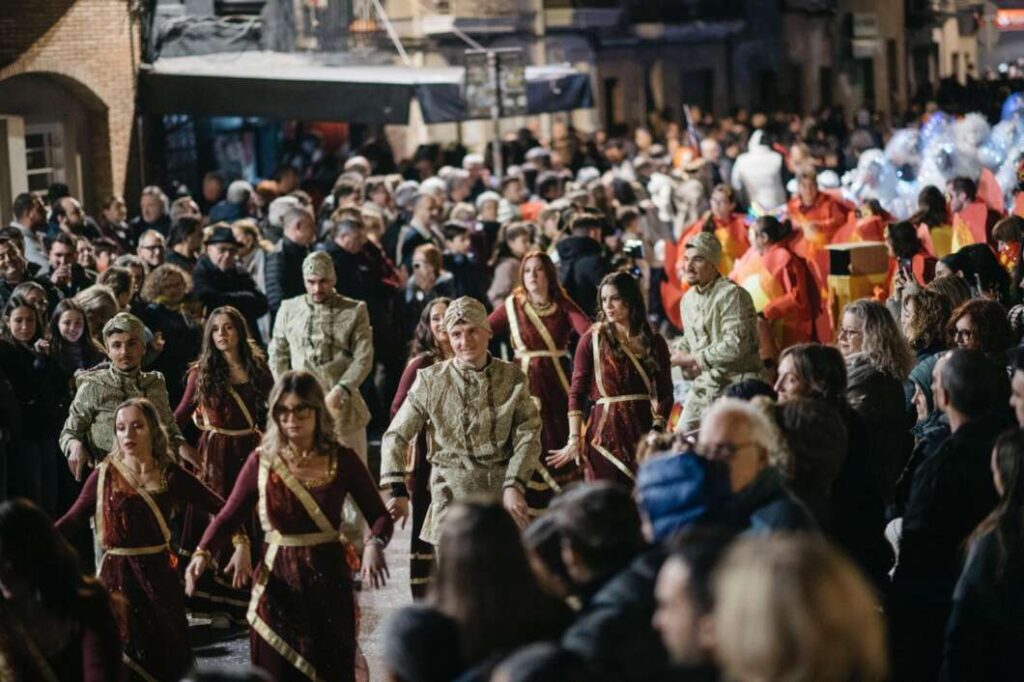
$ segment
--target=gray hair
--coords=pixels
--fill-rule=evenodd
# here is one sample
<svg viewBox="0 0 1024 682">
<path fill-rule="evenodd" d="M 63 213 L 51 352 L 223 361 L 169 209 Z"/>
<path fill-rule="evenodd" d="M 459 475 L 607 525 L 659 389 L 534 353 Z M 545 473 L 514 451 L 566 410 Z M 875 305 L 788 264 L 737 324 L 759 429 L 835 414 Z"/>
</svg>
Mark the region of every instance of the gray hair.
<svg viewBox="0 0 1024 682">
<path fill-rule="evenodd" d="M 140 194 L 140 201 L 142 196 L 152 196 L 158 198 L 161 202 L 165 213 L 167 213 L 169 209 L 169 200 L 167 196 L 159 186 L 151 185 L 143 188 Z"/>
<path fill-rule="evenodd" d="M 242 204 L 247 203 L 255 191 L 253 187 L 249 182 L 242 180 L 236 180 L 229 185 L 226 194 L 226 198 L 229 203 L 236 204 Z"/>
<path fill-rule="evenodd" d="M 702 422 L 706 423 L 712 419 L 737 416 L 746 420 L 750 430 L 750 436 L 752 443 L 763 448 L 768 455 L 770 461 L 774 464 L 781 449 L 781 440 L 778 428 L 774 425 L 763 407 L 735 398 L 722 398 L 715 402 L 702 418 Z"/>
<path fill-rule="evenodd" d="M 304 218 L 308 218 L 315 221 L 312 212 L 299 204 L 287 208 L 281 217 L 280 222 L 281 227 L 286 229 L 297 223 Z"/>
</svg>

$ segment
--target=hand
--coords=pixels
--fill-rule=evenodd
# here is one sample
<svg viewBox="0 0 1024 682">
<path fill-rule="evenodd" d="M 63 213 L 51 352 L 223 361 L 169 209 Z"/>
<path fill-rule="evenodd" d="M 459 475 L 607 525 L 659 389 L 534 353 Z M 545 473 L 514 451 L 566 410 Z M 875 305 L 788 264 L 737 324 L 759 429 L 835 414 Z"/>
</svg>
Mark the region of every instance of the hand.
<svg viewBox="0 0 1024 682">
<path fill-rule="evenodd" d="M 66 285 L 71 283 L 71 267 L 66 265 L 61 265 L 53 270 L 50 275 L 50 281 L 56 285 Z"/>
<path fill-rule="evenodd" d="M 568 443 L 561 450 L 550 450 L 549 455 L 545 460 L 546 464 L 551 467 L 557 469 L 572 463 L 579 464 L 579 436 L 570 436 Z"/>
<path fill-rule="evenodd" d="M 252 568 L 249 544 L 236 544 L 232 557 L 224 569 L 224 574 L 232 576 L 232 587 L 236 589 L 240 589 L 249 583 L 251 576 Z"/>
<path fill-rule="evenodd" d="M 85 467 L 92 465 L 91 458 L 84 445 L 79 441 L 75 440 L 71 442 L 68 457 L 68 465 L 76 481 L 81 481 Z"/>
<path fill-rule="evenodd" d="M 368 542 L 365 546 L 363 555 L 361 575 L 364 583 L 368 582 L 373 589 L 379 589 L 384 587 L 390 575 L 386 562 L 382 545 L 377 542 Z"/>
<path fill-rule="evenodd" d="M 347 398 L 347 394 L 341 386 L 336 386 L 327 393 L 325 400 L 327 408 L 335 412 L 339 411 Z"/>
<path fill-rule="evenodd" d="M 34 343 L 34 350 L 38 353 L 44 355 L 49 355 L 51 348 L 50 342 L 45 339 L 41 338 Z"/>
<path fill-rule="evenodd" d="M 513 487 L 507 487 L 503 492 L 502 502 L 505 508 L 511 516 L 520 530 L 524 529 L 530 522 L 528 511 L 528 507 L 523 493 L 517 488 Z"/>
<path fill-rule="evenodd" d="M 409 515 L 409 497 L 398 496 L 389 498 L 386 504 L 386 508 L 393 521 L 397 523 L 401 520 L 401 528 L 405 528 Z"/>
<path fill-rule="evenodd" d="M 195 450 L 187 443 L 184 443 L 179 447 L 178 452 L 179 458 L 193 467 L 197 469 L 199 468 L 199 459 Z"/>
<path fill-rule="evenodd" d="M 207 567 L 206 555 L 199 553 L 194 553 L 190 562 L 185 571 L 185 594 L 193 597 L 198 581 L 205 571 Z"/>
</svg>

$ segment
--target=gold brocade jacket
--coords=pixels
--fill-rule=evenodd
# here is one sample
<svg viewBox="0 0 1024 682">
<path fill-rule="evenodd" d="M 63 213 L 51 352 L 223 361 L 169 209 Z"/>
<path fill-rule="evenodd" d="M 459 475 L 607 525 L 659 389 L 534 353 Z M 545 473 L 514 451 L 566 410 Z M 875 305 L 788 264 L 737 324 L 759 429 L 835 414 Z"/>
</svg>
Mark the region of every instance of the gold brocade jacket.
<svg viewBox="0 0 1024 682">
<path fill-rule="evenodd" d="M 306 294 L 283 301 L 278 311 L 269 348 L 269 363 L 275 379 L 290 369 L 307 371 L 317 376 L 326 393 L 336 386 L 341 386 L 347 398 L 338 416 L 340 432 L 364 428 L 370 419 L 369 411 L 358 389 L 373 368 L 372 328 L 365 303 L 335 294 L 323 303 L 313 303 Z"/>
<path fill-rule="evenodd" d="M 516 365 L 489 357 L 488 365 L 478 371 L 455 358 L 421 369 L 402 406 L 394 418 L 382 441 L 381 487 L 405 482 L 406 454 L 421 428 L 430 421 L 432 446 L 428 458 L 432 466 L 431 486 L 432 501 L 425 520 L 421 539 L 436 544 L 444 514 L 451 502 L 476 494 L 500 495 L 504 488 L 515 487 L 523 491 L 540 462 L 541 452 L 540 438 L 541 418 L 529 392 L 526 377 Z"/>
</svg>

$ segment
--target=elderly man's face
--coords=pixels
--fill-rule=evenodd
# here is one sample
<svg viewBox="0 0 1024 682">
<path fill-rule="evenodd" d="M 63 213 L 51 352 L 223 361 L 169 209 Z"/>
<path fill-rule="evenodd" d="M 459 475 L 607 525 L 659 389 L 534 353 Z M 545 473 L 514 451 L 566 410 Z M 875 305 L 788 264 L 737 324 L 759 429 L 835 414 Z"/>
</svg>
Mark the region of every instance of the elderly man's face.
<svg viewBox="0 0 1024 682">
<path fill-rule="evenodd" d="M 315 275 L 307 275 L 304 279 L 304 283 L 306 292 L 314 303 L 323 303 L 330 297 L 334 290 L 336 280 L 332 277 L 328 278 Z"/>
<path fill-rule="evenodd" d="M 140 212 L 144 222 L 151 223 L 161 218 L 164 213 L 164 207 L 163 203 L 159 197 L 147 194 L 140 197 Z"/>
<path fill-rule="evenodd" d="M 77 200 L 72 197 L 65 197 L 60 200 L 65 212 L 65 225 L 72 230 L 81 226 L 84 222 L 85 216 L 80 204 Z"/>
<path fill-rule="evenodd" d="M 114 367 L 122 371 L 130 371 L 138 368 L 141 364 L 145 349 L 141 338 L 135 334 L 123 333 L 109 334 L 106 339 L 107 353 Z"/>
<path fill-rule="evenodd" d="M 163 264 L 165 258 L 166 244 L 163 238 L 159 234 L 151 233 L 146 235 L 141 239 L 137 251 L 137 255 L 151 268 L 155 268 Z"/>
<path fill-rule="evenodd" d="M 207 245 L 207 255 L 216 267 L 220 270 L 226 272 L 235 268 L 237 257 L 237 247 L 230 244 L 219 243 Z"/>
<path fill-rule="evenodd" d="M 683 254 L 683 272 L 685 280 L 689 286 L 701 286 L 709 283 L 714 280 L 718 273 L 716 266 L 703 255 L 694 249 L 686 248 Z"/>
<path fill-rule="evenodd" d="M 486 359 L 491 333 L 480 327 L 473 325 L 462 323 L 450 328 L 448 332 L 449 340 L 456 357 L 466 363 L 478 366 Z"/>
<path fill-rule="evenodd" d="M 314 220 L 311 215 L 305 215 L 300 218 L 291 222 L 287 227 L 285 231 L 285 236 L 294 243 L 303 246 L 311 246 L 316 240 L 316 230 Z"/>
<path fill-rule="evenodd" d="M 747 416 L 741 413 L 727 412 L 711 415 L 702 422 L 699 434 L 697 450 L 700 455 L 712 460 L 723 461 L 728 465 L 731 491 L 737 492 L 749 486 L 767 465 L 767 456 L 763 448 L 752 440 L 752 430 Z"/>
</svg>

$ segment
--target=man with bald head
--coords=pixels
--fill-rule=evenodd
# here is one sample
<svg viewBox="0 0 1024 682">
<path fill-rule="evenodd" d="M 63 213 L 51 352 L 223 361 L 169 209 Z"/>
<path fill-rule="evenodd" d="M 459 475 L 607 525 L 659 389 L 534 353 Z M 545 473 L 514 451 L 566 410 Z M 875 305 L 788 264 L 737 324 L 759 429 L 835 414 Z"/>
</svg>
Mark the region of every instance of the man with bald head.
<svg viewBox="0 0 1024 682">
<path fill-rule="evenodd" d="M 382 444 L 381 487 L 391 487 L 392 497 L 387 506 L 396 520 L 408 517 L 408 493 L 405 488 L 406 454 L 421 428 L 430 422 L 431 502 L 420 539 L 437 546 L 444 516 L 451 503 L 478 495 L 498 496 L 521 529 L 529 520 L 524 494 L 527 483 L 540 461 L 540 415 L 530 395 L 525 375 L 515 364 L 493 358 L 487 350 L 492 333 L 484 305 L 471 297 L 461 297 L 449 304 L 444 321 L 455 357 L 420 370 L 409 393 L 384 436 Z"/>
<path fill-rule="evenodd" d="M 713 232 L 699 232 L 687 242 L 682 259 L 678 261 L 679 277 L 690 286 L 680 304 L 684 333 L 673 342 L 672 364 L 680 367 L 685 377 L 692 381 L 685 403 L 680 428 L 685 431 L 692 431 L 700 425 L 701 416 L 729 385 L 743 380 L 759 378 L 762 367 L 758 349 L 755 308 L 750 293 L 720 274 L 718 269 L 722 254 L 722 245 Z"/>
</svg>

